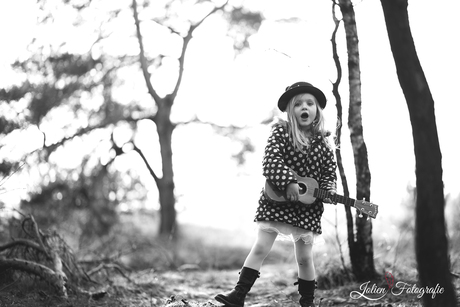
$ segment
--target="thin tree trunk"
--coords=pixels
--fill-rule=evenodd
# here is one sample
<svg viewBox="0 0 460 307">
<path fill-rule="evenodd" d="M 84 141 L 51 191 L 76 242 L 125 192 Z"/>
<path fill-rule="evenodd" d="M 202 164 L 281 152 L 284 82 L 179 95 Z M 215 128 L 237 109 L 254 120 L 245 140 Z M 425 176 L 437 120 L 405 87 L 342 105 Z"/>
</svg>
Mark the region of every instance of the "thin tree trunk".
<svg viewBox="0 0 460 307">
<path fill-rule="evenodd" d="M 170 235 L 174 236 L 176 228 L 176 213 L 175 206 L 176 200 L 174 192 L 175 187 L 172 156 L 172 134 L 175 127 L 170 118 L 172 103 L 167 95 L 166 99 L 162 99 L 158 106 L 158 112 L 155 118 L 159 139 L 162 162 L 162 170 L 163 176 L 157 182 L 159 193 L 159 199 L 161 208 L 160 213 L 161 218 L 160 227 L 160 235 Z"/>
<path fill-rule="evenodd" d="M 444 289 L 444 293 L 436 295 L 433 299 L 431 295 L 423 295 L 424 305 L 448 307 L 457 305 L 456 298 L 451 276 L 444 213 L 445 202 L 443 189 L 441 156 L 434 110 L 434 101 L 415 49 L 413 38 L 411 34 L 407 9 L 408 4 L 407 0 L 381 0 L 388 34 L 400 84 L 406 99 L 409 111 L 413 134 L 416 165 L 416 180 L 417 190 L 415 231 L 416 255 L 420 282 L 422 287 L 434 287 L 438 285 Z"/>
<path fill-rule="evenodd" d="M 341 153 L 341 138 L 342 132 L 343 110 L 342 102 L 339 90 L 339 86 L 342 79 L 342 68 L 338 54 L 337 48 L 336 37 L 340 22 L 337 18 L 335 12 L 336 4 L 335 0 L 332 0 L 332 13 L 335 26 L 331 39 L 333 58 L 337 72 L 337 76 L 336 80 L 333 84 L 333 88 L 332 92 L 336 100 L 337 118 L 338 121 L 336 131 L 336 140 L 335 138 L 336 148 L 335 152 L 336 154 L 337 164 L 341 180 L 344 196 L 349 198 L 349 192 L 348 181 L 346 176 Z M 350 206 L 343 206 L 346 214 L 347 224 L 347 241 L 349 246 L 352 246 L 354 242 L 354 227 L 353 218 Z M 345 265 L 344 268 L 346 270 Z"/>
<path fill-rule="evenodd" d="M 356 174 L 357 190 L 356 195 L 357 199 L 363 199 L 370 200 L 370 186 L 371 176 L 368 161 L 367 148 L 363 136 L 363 132 L 361 112 L 361 90 L 360 67 L 358 37 L 354 11 L 353 6 L 350 0 L 339 0 L 339 5 L 342 13 L 346 35 L 348 58 L 349 79 L 350 99 L 348 124 L 353 151 Z M 358 280 L 370 280 L 376 276 L 374 261 L 372 233 L 372 223 L 370 219 L 362 218 L 356 215 L 355 223 L 356 227 L 356 236 L 350 246 L 350 257 L 354 274 Z"/>
</svg>

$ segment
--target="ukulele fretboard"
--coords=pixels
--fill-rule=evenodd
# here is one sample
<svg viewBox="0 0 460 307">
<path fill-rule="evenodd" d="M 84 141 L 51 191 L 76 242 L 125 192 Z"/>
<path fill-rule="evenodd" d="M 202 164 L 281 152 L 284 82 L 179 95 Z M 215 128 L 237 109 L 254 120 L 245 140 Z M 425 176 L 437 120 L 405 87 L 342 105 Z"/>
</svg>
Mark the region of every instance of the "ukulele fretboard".
<svg viewBox="0 0 460 307">
<path fill-rule="evenodd" d="M 314 193 L 313 191 L 313 196 L 321 199 L 328 198 L 329 198 L 334 202 L 340 203 L 344 204 L 348 206 L 354 207 L 356 200 L 351 198 L 336 194 L 333 195 L 329 193 L 325 190 L 320 190 L 322 189 L 315 188 Z"/>
</svg>

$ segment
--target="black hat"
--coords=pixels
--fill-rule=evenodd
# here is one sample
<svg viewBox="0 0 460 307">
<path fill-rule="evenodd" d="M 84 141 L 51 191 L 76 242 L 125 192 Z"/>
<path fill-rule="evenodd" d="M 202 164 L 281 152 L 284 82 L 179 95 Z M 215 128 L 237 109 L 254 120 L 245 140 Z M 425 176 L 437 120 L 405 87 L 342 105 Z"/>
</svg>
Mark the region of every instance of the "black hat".
<svg viewBox="0 0 460 307">
<path fill-rule="evenodd" d="M 299 94 L 304 93 L 308 93 L 314 95 L 317 100 L 321 108 L 323 109 L 325 108 L 327 99 L 322 91 L 311 84 L 306 82 L 297 82 L 287 87 L 285 92 L 281 96 L 279 99 L 278 104 L 279 109 L 284 112 L 286 109 L 287 105 L 291 99 L 293 97 Z"/>
</svg>

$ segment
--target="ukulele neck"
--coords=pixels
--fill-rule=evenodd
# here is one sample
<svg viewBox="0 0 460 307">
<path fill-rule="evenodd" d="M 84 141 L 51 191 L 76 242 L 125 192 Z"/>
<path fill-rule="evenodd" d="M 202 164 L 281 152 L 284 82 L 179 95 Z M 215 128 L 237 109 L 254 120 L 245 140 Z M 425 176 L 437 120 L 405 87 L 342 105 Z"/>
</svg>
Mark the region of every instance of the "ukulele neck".
<svg viewBox="0 0 460 307">
<path fill-rule="evenodd" d="M 334 202 L 343 204 L 352 207 L 356 206 L 355 205 L 356 200 L 355 199 L 336 194 L 330 194 L 328 191 L 316 188 L 314 189 L 313 195 L 314 197 L 322 199 L 328 198 L 332 200 Z"/>
</svg>

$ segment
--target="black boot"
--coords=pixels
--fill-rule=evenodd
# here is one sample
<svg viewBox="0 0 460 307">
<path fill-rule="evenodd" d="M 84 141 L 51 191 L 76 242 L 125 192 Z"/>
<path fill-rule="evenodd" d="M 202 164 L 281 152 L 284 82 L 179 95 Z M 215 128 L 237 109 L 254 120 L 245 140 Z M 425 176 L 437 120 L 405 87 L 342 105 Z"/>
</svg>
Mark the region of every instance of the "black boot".
<svg viewBox="0 0 460 307">
<path fill-rule="evenodd" d="M 293 285 L 298 285 L 298 291 L 301 297 L 300 298 L 299 302 L 301 307 L 315 307 L 314 300 L 314 293 L 316 288 L 316 284 L 315 280 L 313 280 L 309 281 L 298 278 L 298 281 Z"/>
<path fill-rule="evenodd" d="M 243 267 L 240 273 L 239 279 L 234 289 L 229 292 L 224 294 L 220 294 L 216 295 L 215 299 L 219 302 L 224 304 L 229 307 L 243 307 L 245 298 L 247 293 L 248 293 L 258 277 L 259 277 L 259 272 L 251 268 Z"/>
</svg>

